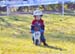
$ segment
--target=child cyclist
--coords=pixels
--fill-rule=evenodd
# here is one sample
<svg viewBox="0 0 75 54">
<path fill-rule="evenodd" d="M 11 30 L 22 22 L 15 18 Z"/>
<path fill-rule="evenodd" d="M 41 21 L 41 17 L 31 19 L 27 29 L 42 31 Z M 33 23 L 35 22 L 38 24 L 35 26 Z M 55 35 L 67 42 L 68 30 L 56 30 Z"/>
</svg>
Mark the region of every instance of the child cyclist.
<svg viewBox="0 0 75 54">
<path fill-rule="evenodd" d="M 39 30 L 41 33 L 40 39 L 44 46 L 48 46 L 46 42 L 46 40 L 44 36 L 44 32 L 45 28 L 44 21 L 42 19 L 43 14 L 42 11 L 41 11 L 38 9 L 37 9 L 33 12 L 34 20 L 32 22 L 31 29 L 31 33 L 34 33 L 34 28 L 37 27 L 39 28 Z M 34 38 L 32 36 L 32 38 L 34 42 Z"/>
</svg>

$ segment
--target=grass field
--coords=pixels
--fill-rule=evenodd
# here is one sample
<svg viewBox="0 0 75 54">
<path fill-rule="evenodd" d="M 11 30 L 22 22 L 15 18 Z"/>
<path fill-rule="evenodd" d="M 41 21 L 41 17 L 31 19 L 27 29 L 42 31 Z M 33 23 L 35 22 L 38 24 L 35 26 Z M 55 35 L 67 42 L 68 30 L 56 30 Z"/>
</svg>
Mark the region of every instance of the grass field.
<svg viewBox="0 0 75 54">
<path fill-rule="evenodd" d="M 55 15 L 49 14 L 51 15 L 44 15 L 43 18 L 45 25 L 45 37 L 49 46 L 50 47 L 46 47 L 42 45 L 40 46 L 35 46 L 32 42 L 30 31 L 30 29 L 31 21 L 33 20 L 33 16 L 29 15 L 25 15 L 9 16 L 1 16 L 0 19 L 0 54 L 75 54 L 75 16 L 67 16 Z"/>
</svg>

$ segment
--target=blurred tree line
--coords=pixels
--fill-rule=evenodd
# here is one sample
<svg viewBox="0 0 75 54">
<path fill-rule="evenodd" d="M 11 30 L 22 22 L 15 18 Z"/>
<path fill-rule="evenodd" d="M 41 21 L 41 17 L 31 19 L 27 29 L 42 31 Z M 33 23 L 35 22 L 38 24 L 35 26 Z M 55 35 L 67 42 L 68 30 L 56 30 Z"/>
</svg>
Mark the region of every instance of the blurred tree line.
<svg viewBox="0 0 75 54">
<path fill-rule="evenodd" d="M 62 5 L 60 4 L 52 4 L 48 5 L 42 5 L 38 7 L 42 10 L 45 11 L 50 11 L 48 10 L 55 11 L 61 11 L 62 9 Z M 38 6 L 25 6 L 21 7 L 16 7 L 18 8 L 14 7 L 10 7 L 10 11 L 13 12 L 17 12 L 15 11 L 22 12 L 33 12 Z M 64 6 L 65 10 L 75 10 L 75 3 L 66 3 Z M 1 7 L 0 5 L 0 12 L 5 12 L 6 11 L 6 7 Z M 3 0 L 0 0 L 1 1 Z"/>
</svg>

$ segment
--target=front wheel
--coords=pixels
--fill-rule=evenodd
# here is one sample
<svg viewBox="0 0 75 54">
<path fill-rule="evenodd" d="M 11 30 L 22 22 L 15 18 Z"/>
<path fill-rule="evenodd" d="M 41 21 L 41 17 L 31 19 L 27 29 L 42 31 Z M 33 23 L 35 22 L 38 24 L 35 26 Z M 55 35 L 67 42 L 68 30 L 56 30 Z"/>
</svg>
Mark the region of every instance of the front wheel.
<svg viewBox="0 0 75 54">
<path fill-rule="evenodd" d="M 35 45 L 40 45 L 39 40 L 36 40 L 35 43 Z"/>
</svg>

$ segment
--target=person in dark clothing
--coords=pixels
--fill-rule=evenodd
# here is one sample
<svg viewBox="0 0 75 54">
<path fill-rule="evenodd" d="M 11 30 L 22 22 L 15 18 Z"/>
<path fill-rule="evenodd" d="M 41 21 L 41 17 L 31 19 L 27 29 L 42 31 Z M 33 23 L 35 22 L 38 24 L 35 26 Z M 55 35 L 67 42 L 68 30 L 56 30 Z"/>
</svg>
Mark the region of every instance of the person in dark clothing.
<svg viewBox="0 0 75 54">
<path fill-rule="evenodd" d="M 32 21 L 31 28 L 31 33 L 34 33 L 35 32 L 34 28 L 37 27 L 38 27 L 40 32 L 41 32 L 41 36 L 40 39 L 42 43 L 46 46 L 48 46 L 46 42 L 46 40 L 44 36 L 44 32 L 45 28 L 44 21 L 41 19 L 43 14 L 42 13 L 40 10 L 35 10 L 33 14 L 34 16 L 34 20 Z M 32 36 L 32 38 L 34 42 L 34 38 Z"/>
</svg>

